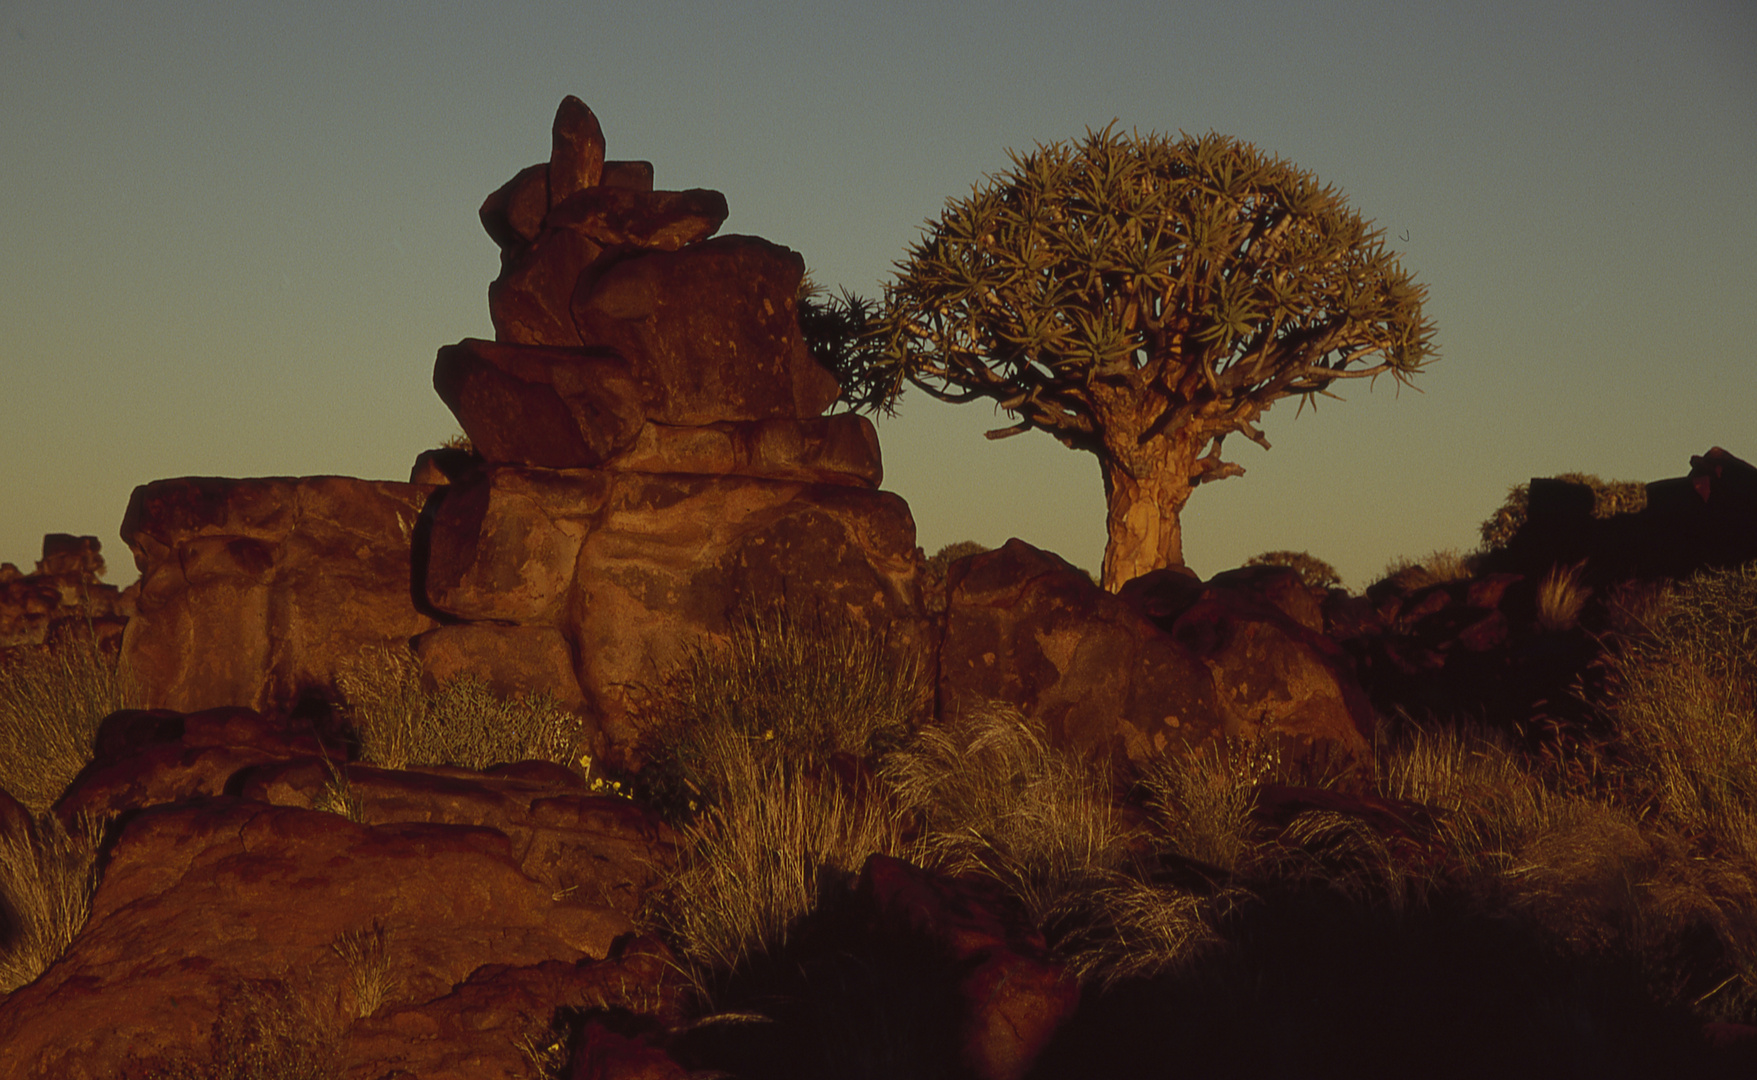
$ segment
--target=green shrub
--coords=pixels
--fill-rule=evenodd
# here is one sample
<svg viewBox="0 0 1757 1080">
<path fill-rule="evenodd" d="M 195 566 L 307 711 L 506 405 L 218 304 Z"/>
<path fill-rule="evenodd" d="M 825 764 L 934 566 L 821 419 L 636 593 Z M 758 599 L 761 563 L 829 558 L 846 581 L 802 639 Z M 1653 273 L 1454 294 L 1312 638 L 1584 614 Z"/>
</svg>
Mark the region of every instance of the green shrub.
<svg viewBox="0 0 1757 1080">
<path fill-rule="evenodd" d="M 362 760 L 390 768 L 402 768 L 412 764 L 449 765 L 481 770 L 496 764 L 532 760 L 548 761 L 579 769 L 579 720 L 548 695 L 502 697 L 477 676 L 465 675 L 427 690 L 420 661 L 408 648 L 375 647 L 364 650 L 335 677 L 342 709 L 359 734 Z"/>
<path fill-rule="evenodd" d="M 134 696 L 126 675 L 85 636 L 73 634 L 49 646 L 13 649 L 11 656 L 0 660 L 0 786 L 36 814 L 48 810 L 92 756 L 97 728 L 105 717 L 130 705 Z"/>
</svg>

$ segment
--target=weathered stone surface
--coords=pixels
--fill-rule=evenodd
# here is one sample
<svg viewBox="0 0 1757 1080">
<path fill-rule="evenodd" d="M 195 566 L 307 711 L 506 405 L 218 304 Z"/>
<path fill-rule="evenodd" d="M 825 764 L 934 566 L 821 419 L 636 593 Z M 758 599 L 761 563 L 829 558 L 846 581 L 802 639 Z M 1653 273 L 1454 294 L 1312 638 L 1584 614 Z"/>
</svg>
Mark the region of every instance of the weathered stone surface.
<svg viewBox="0 0 1757 1080">
<path fill-rule="evenodd" d="M 544 163 L 527 167 L 486 198 L 480 209 L 479 216 L 486 232 L 505 253 L 536 240 L 548 207 L 548 165 Z"/>
<path fill-rule="evenodd" d="M 80 814 L 99 816 L 202 796 L 220 796 L 235 773 L 250 766 L 329 753 L 336 761 L 346 760 L 339 738 L 325 741 L 309 722 L 267 717 L 247 708 L 224 707 L 188 714 L 167 710 L 124 710 L 105 719 L 97 734 L 93 759 L 80 771 L 56 805 L 56 813 L 69 824 Z"/>
<path fill-rule="evenodd" d="M 24 574 L 11 564 L 0 564 L 0 658 L 10 648 L 42 645 L 74 629 L 84 630 L 88 640 L 94 630 L 100 643 L 111 656 L 120 622 L 132 613 L 132 598 L 100 580 L 106 568 L 97 537 L 55 533 L 43 536 L 43 556 L 31 574 Z"/>
<path fill-rule="evenodd" d="M 498 768 L 485 773 L 443 766 L 420 766 L 396 771 L 354 762 L 336 770 L 321 760 L 306 759 L 256 768 L 240 778 L 239 791 L 246 798 L 281 806 L 313 808 L 341 774 L 358 806 L 360 821 L 370 825 L 416 822 L 492 829 L 507 840 L 507 853 L 523 874 L 577 903 L 633 915 L 647 889 L 675 859 L 673 831 L 646 810 L 625 799 L 588 794 L 580 777 L 556 766 Z"/>
<path fill-rule="evenodd" d="M 581 283 L 573 302 L 574 323 L 583 344 L 611 348 L 628 360 L 639 380 L 650 389 L 650 419 L 673 425 L 699 426 L 724 421 L 814 417 L 829 407 L 840 391 L 834 377 L 808 353 L 798 325 L 794 297 L 804 268 L 798 253 L 752 236 L 722 236 L 672 252 L 654 253 L 616 263 L 600 275 Z"/>
<path fill-rule="evenodd" d="M 738 610 L 786 601 L 840 613 L 891 635 L 895 647 L 912 651 L 925 666 L 928 645 L 919 603 L 914 526 L 906 504 L 895 495 L 844 486 L 733 478 L 666 476 L 618 473 L 602 518 L 583 543 L 567 624 L 580 663 L 580 681 L 603 728 L 598 751 L 621 761 L 638 737 L 630 707 L 680 660 L 688 644 L 723 633 Z"/>
<path fill-rule="evenodd" d="M 444 625 L 417 637 L 414 649 L 427 676 L 442 683 L 469 673 L 484 680 L 494 692 L 502 696 L 545 694 L 555 699 L 562 707 L 581 714 L 587 710 L 577 679 L 571 647 L 559 630 L 544 626 L 510 626 L 499 624 Z"/>
<path fill-rule="evenodd" d="M 550 206 L 556 206 L 577 192 L 599 184 L 603 174 L 605 158 L 605 138 L 596 115 L 577 97 L 568 94 L 561 102 L 552 125 L 552 151 L 548 169 Z"/>
<path fill-rule="evenodd" d="M 401 643 L 436 624 L 414 607 L 410 543 L 429 488 L 335 477 L 240 480 L 188 478 L 155 482 L 135 489 L 121 529 L 140 567 L 139 614 L 128 623 L 122 650 L 148 707 L 192 712 L 228 704 L 282 713 L 307 696 L 328 698 L 336 669 L 365 647 Z"/>
<path fill-rule="evenodd" d="M 1227 729 L 1208 670 L 1201 660 L 1063 559 L 1015 539 L 998 549 L 951 564 L 945 634 L 940 653 L 939 697 L 942 716 L 988 701 L 1006 702 L 1043 722 L 1057 746 L 1139 764 L 1201 742 Z"/>
<path fill-rule="evenodd" d="M 630 364 L 611 351 L 515 346 L 468 339 L 439 351 L 433 379 L 436 391 L 459 421 L 476 452 L 489 462 L 525 464 L 555 469 L 594 467 L 632 445 L 647 417 L 651 392 Z"/>
<path fill-rule="evenodd" d="M 1363 758 L 1369 755 L 1375 719 L 1371 703 L 1357 681 L 1350 657 L 1336 642 L 1305 626 L 1251 589 L 1234 588 L 1218 578 L 1201 587 L 1191 600 L 1187 584 L 1177 583 L 1175 605 L 1155 604 L 1157 583 L 1170 580 L 1149 575 L 1126 586 L 1119 598 L 1143 611 L 1161 612 L 1152 621 L 1209 668 L 1225 732 L 1255 737 L 1272 734 L 1309 747 L 1326 743 L 1330 751 Z"/>
<path fill-rule="evenodd" d="M 633 444 L 610 462 L 607 468 L 637 472 L 740 476 L 857 485 L 876 489 L 882 481 L 882 465 L 876 432 L 867 418 L 848 413 L 803 420 L 782 419 L 720 423 L 697 428 L 648 423 L 643 427 Z"/>
<path fill-rule="evenodd" d="M 551 471 L 510 467 L 483 467 L 446 489 L 433 511 L 425 578 L 425 597 L 437 610 L 466 619 L 542 623 L 557 617 L 573 578 L 580 547 L 592 521 L 602 512 L 612 486 L 609 474 L 589 470 Z"/>
<path fill-rule="evenodd" d="M 624 188 L 636 191 L 654 191 L 655 180 L 653 163 L 646 161 L 624 160 L 620 161 L 606 160 L 600 184 L 606 187 Z"/>
<path fill-rule="evenodd" d="M 553 206 L 544 221 L 549 228 L 573 231 L 602 248 L 631 248 L 670 251 L 707 239 L 719 229 L 729 212 L 723 193 L 706 189 L 692 189 L 680 192 L 645 192 L 619 187 L 601 186 L 584 189 Z"/>
<path fill-rule="evenodd" d="M 543 229 L 532 243 L 503 253 L 502 272 L 488 288 L 489 311 L 498 342 L 543 346 L 578 346 L 582 342 L 571 312 L 574 293 L 581 286 L 583 274 L 587 283 L 603 249 L 578 231 Z"/>
<path fill-rule="evenodd" d="M 871 855 L 862 871 L 856 894 L 871 908 L 880 926 L 892 934 L 921 935 L 932 941 L 959 974 L 961 1064 L 981 1080 L 1021 1080 L 1061 1025 L 1073 1013 L 1080 1000 L 1078 981 L 1051 957 L 1044 940 L 998 882 L 972 875 L 949 879 L 884 855 Z"/>
<path fill-rule="evenodd" d="M 588 1012 L 612 1009 L 677 1016 L 681 980 L 667 949 L 653 938 L 640 938 L 609 959 L 579 963 L 547 962 L 525 967 L 490 965 L 477 970 L 448 994 L 430 1001 L 384 1010 L 353 1025 L 346 1035 L 338 1075 L 353 1080 L 381 1080 L 386 1076 L 418 1077 L 422 1080 L 466 1080 L 534 1075 L 522 1049 L 526 1041 L 541 1048 L 550 1036 L 548 1019 L 564 1009 Z"/>
<path fill-rule="evenodd" d="M 144 811 L 130 822 L 112 850 L 87 926 L 66 954 L 38 980 L 0 1001 L 0 1079 L 110 1080 L 129 1059 L 173 1058 L 206 1044 L 222 1006 L 250 985 L 281 987 L 308 1006 L 318 1020 L 340 1024 L 349 967 L 333 946 L 346 934 L 383 928 L 389 1008 L 441 998 L 487 963 L 518 966 L 604 957 L 629 920 L 616 911 L 577 904 L 521 873 L 503 835 L 484 828 L 422 824 L 363 826 L 332 814 L 214 798 Z"/>
</svg>

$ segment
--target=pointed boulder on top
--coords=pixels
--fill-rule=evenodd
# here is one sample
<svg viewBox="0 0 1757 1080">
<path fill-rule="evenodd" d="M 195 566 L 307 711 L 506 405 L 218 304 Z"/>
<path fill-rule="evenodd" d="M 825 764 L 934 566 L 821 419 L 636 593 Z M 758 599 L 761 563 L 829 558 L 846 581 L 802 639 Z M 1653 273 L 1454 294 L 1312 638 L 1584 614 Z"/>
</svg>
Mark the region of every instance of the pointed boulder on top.
<svg viewBox="0 0 1757 1080">
<path fill-rule="evenodd" d="M 549 203 L 552 207 L 579 191 L 598 185 L 603 177 L 605 158 L 605 138 L 598 120 L 589 108 L 576 96 L 568 95 L 560 103 L 552 129 L 552 154 L 549 167 Z"/>
</svg>

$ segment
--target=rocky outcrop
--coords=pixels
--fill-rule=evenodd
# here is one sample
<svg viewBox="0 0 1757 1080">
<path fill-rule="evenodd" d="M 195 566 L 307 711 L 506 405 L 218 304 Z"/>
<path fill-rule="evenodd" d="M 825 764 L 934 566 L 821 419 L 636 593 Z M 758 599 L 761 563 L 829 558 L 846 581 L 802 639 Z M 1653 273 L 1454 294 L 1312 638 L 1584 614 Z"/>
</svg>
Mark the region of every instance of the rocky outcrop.
<svg viewBox="0 0 1757 1080">
<path fill-rule="evenodd" d="M 399 645 L 437 624 L 417 607 L 412 585 L 414 538 L 430 487 L 336 477 L 241 479 L 193 478 L 159 481 L 135 489 L 121 527 L 140 570 L 137 616 L 127 624 L 122 651 L 148 707 L 192 711 L 232 705 L 285 714 L 304 701 L 333 701 L 335 672 L 369 646 Z"/>
<path fill-rule="evenodd" d="M 497 342 L 468 341 L 440 350 L 433 381 L 484 462 L 434 499 L 420 590 L 435 611 L 458 624 L 422 636 L 422 652 L 460 654 L 467 633 L 504 683 L 551 687 L 563 650 L 572 661 L 581 707 L 594 723 L 594 752 L 627 766 L 639 736 L 641 696 L 679 660 L 685 647 L 723 633 L 736 613 L 787 602 L 836 610 L 885 633 L 925 665 L 930 642 L 920 607 L 913 522 L 901 499 L 875 490 L 883 477 L 871 423 L 854 415 L 821 416 L 838 395 L 836 381 L 805 349 L 794 303 L 804 264 L 796 253 L 750 236 L 712 237 L 727 211 L 718 193 L 651 191 L 651 173 L 605 162 L 601 127 L 588 109 L 571 97 L 557 110 L 549 163 L 524 170 L 483 205 L 483 224 L 503 250 L 502 274 L 489 291 Z M 496 643 L 513 632 L 546 634 L 544 648 L 523 652 Z"/>
<path fill-rule="evenodd" d="M 39 979 L 0 1000 L 0 1078 L 108 1078 L 159 1064 L 215 1059 L 235 1066 L 249 1047 L 232 1041 L 253 1024 L 291 1024 L 292 1051 L 324 1055 L 336 1076 L 482 1076 L 487 1063 L 522 1069 L 521 1041 L 542 1039 L 558 1009 L 628 1008 L 667 1016 L 677 1008 L 675 963 L 657 942 L 628 943 L 642 895 L 674 860 L 671 830 L 629 801 L 591 794 L 578 776 L 534 761 L 479 772 L 439 768 L 399 771 L 352 763 L 309 726 L 232 707 L 188 715 L 163 710 L 116 713 L 100 729 L 96 757 L 55 807 L 67 820 L 84 813 L 114 820 L 91 917 L 73 945 Z M 0 829 L 28 833 L 26 815 Z"/>
<path fill-rule="evenodd" d="M 1320 744 L 1349 758 L 1368 753 L 1373 721 L 1371 706 L 1354 679 L 1350 657 L 1310 624 L 1321 619 L 1318 603 L 1291 570 L 1267 567 L 1203 582 L 1170 571 L 1147 576 L 1112 597 L 1067 562 L 1015 539 L 1002 548 L 953 563 L 948 573 L 949 598 L 939 675 L 941 714 L 980 699 L 1009 702 L 1044 723 L 1054 743 L 1138 765 L 1222 735 L 1249 736 L 1276 734 L 1304 747 Z"/>
<path fill-rule="evenodd" d="M 43 556 L 32 573 L 24 573 L 11 563 L 0 564 L 0 658 L 11 648 L 43 645 L 70 635 L 95 636 L 102 650 L 114 656 L 127 618 L 133 611 L 132 596 L 100 581 L 106 569 L 97 537 L 56 534 L 44 535 Z"/>
<path fill-rule="evenodd" d="M 1593 493 L 1588 486 L 1562 479 L 1532 479 L 1526 520 L 1503 549 L 1490 553 L 1485 563 L 1486 570 L 1520 573 L 1537 581 L 1554 566 L 1584 562 L 1584 582 L 1596 588 L 1628 579 L 1685 578 L 1700 569 L 1734 567 L 1757 559 L 1757 468 L 1717 446 L 1690 459 L 1689 475 L 1647 483 L 1645 506 L 1640 511 L 1595 518 Z"/>
</svg>

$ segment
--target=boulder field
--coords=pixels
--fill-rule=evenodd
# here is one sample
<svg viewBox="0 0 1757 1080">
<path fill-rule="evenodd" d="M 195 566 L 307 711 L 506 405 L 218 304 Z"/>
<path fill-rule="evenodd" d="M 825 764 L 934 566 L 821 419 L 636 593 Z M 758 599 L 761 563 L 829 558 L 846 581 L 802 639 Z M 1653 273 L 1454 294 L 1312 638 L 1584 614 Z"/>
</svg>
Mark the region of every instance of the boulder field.
<svg viewBox="0 0 1757 1080">
<path fill-rule="evenodd" d="M 743 1036 L 680 1030 L 685 988 L 676 959 L 633 921 L 644 897 L 676 863 L 679 837 L 653 814 L 551 763 L 387 769 L 352 761 L 336 715 L 339 675 L 367 649 L 412 647 L 433 679 L 476 675 L 502 694 L 547 693 L 579 719 L 592 756 L 616 768 L 639 767 L 646 698 L 695 646 L 722 640 L 739 617 L 779 605 L 846 616 L 928 675 L 923 724 L 998 700 L 1041 722 L 1055 745 L 1129 770 L 1223 737 L 1265 738 L 1354 764 L 1370 756 L 1376 711 L 1416 706 L 1437 686 L 1531 705 L 1579 668 L 1579 639 L 1529 633 L 1536 576 L 1599 545 L 1665 564 L 1737 557 L 1757 530 L 1757 472 L 1716 448 L 1657 494 L 1641 522 L 1589 523 L 1569 492 L 1533 487 L 1530 523 L 1491 570 L 1470 580 L 1354 596 L 1307 586 L 1290 568 L 1246 567 L 1202 581 L 1180 568 L 1138 578 L 1113 596 L 1063 559 L 1018 540 L 956 561 L 930 586 L 908 504 L 886 490 L 875 428 L 835 406 L 840 388 L 801 337 L 796 302 L 805 265 L 798 253 L 755 237 L 717 234 L 728 208 L 717 191 L 656 191 L 650 163 L 609 160 L 598 118 L 569 96 L 553 120 L 550 160 L 525 168 L 483 202 L 479 217 L 502 256 L 487 298 L 496 336 L 440 348 L 432 384 L 467 434 L 469 446 L 422 453 L 408 483 L 333 477 L 160 480 L 135 489 L 122 524 L 141 578 L 125 592 L 103 585 L 96 539 L 51 535 L 34 575 L 0 566 L 0 649 L 38 649 L 83 626 L 127 665 L 143 706 L 106 719 L 89 763 L 44 818 L 0 792 L 0 838 L 46 845 L 45 831 L 107 821 L 90 921 L 41 977 L 0 998 L 0 1080 L 162 1076 L 204 1052 L 265 1046 L 321 1055 L 322 1076 L 483 1080 L 529 1075 L 560 1050 L 574 1078 L 685 1077 L 674 1048 Z M 1021 1078 L 1080 1004 L 1079 988 L 990 881 L 947 877 L 876 855 L 852 885 L 838 925 L 884 957 L 921 955 L 939 996 L 922 1004 L 925 1030 L 958 1076 Z M 1264 820 L 1316 805 L 1418 842 L 1422 809 L 1348 794 L 1281 787 L 1264 793 Z M 1664 538 L 1679 527 L 1696 539 L 1686 556 Z M 564 1013 L 589 1019 L 559 1036 L 552 1022 Z"/>
</svg>

